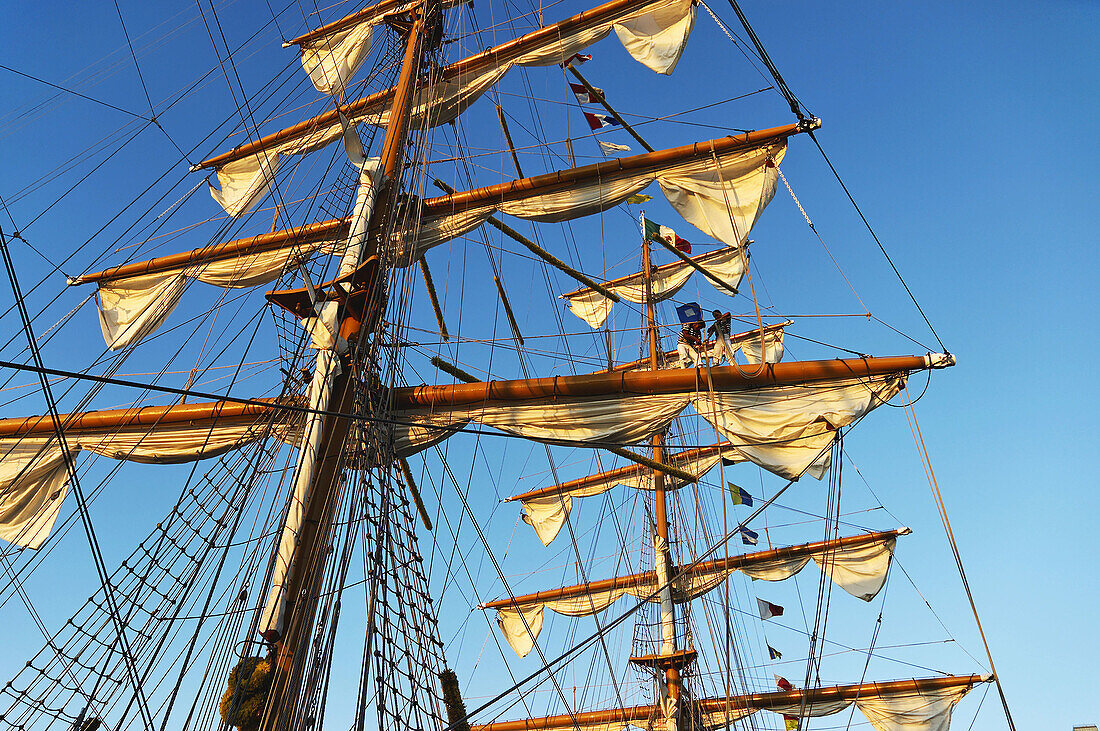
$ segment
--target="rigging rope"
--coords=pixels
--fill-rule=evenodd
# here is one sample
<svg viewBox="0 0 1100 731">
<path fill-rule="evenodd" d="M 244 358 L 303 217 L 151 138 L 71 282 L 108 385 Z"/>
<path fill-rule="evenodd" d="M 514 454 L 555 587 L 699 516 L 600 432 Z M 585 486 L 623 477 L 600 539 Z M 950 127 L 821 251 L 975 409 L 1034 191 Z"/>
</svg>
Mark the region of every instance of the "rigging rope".
<svg viewBox="0 0 1100 731">
<path fill-rule="evenodd" d="M 1011 731 L 1015 731 L 1015 727 L 1006 696 L 994 663 L 988 641 L 981 623 L 976 604 L 964 568 L 960 554 L 940 490 L 914 409 L 911 404 L 906 407 L 906 415 L 920 458 L 922 462 L 937 509 L 946 532 L 951 550 L 987 655 L 1008 725 Z M 905 395 L 909 396 L 907 386 Z"/>
</svg>

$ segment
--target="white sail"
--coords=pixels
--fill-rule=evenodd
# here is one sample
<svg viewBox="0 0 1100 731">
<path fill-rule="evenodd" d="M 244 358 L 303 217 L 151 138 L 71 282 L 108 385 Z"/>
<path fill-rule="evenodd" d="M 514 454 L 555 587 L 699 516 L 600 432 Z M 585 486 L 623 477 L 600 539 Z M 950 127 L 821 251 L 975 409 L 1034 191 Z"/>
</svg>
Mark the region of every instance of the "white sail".
<svg viewBox="0 0 1100 731">
<path fill-rule="evenodd" d="M 533 528 L 544 545 L 549 545 L 559 533 L 571 510 L 574 499 L 602 494 L 616 486 L 647 490 L 653 490 L 652 469 L 641 465 L 632 465 L 589 478 L 584 478 L 538 491 L 534 494 L 506 500 L 520 500 L 524 511 L 523 520 Z M 724 445 L 719 448 L 705 448 L 666 456 L 665 463 L 685 471 L 700 478 L 716 466 L 723 458 L 735 461 L 744 461 L 733 445 Z M 665 478 L 665 490 L 675 490 L 687 483 L 668 474 Z"/>
<path fill-rule="evenodd" d="M 836 545 L 832 542 L 790 548 L 789 555 L 775 556 L 775 550 L 741 556 L 731 565 L 722 560 L 708 561 L 693 567 L 673 569 L 671 601 L 681 604 L 700 597 L 720 585 L 733 573 L 740 571 L 754 579 L 778 582 L 796 575 L 812 560 L 839 586 L 857 598 L 869 602 L 880 591 L 886 579 L 898 535 L 909 534 L 908 528 L 878 535 L 872 540 L 857 542 L 853 545 Z M 546 609 L 568 616 L 587 616 L 601 612 L 624 595 L 656 602 L 661 582 L 656 571 L 615 579 L 609 587 L 591 588 L 582 585 L 565 589 L 568 595 L 545 599 L 535 595 L 492 603 L 498 606 L 498 624 L 506 639 L 520 657 L 530 652 L 542 626 L 542 612 Z"/>
<path fill-rule="evenodd" d="M 211 423 L 145 423 L 103 430 L 71 430 L 66 433 L 67 446 L 73 459 L 81 450 L 118 460 L 149 463 L 182 463 L 214 457 L 234 449 L 242 448 L 269 434 L 285 440 L 294 440 L 289 419 L 285 417 L 271 429 L 271 417 L 254 415 L 244 418 L 224 418 Z M 0 538 L 21 547 L 38 548 L 46 540 L 56 520 L 68 490 L 68 475 L 65 452 L 52 434 L 17 436 L 0 438 Z"/>
<path fill-rule="evenodd" d="M 737 289 L 744 274 L 744 264 L 748 258 L 748 252 L 739 247 L 731 246 L 693 258 L 696 262 L 732 288 Z M 602 327 L 615 302 L 596 290 L 586 287 L 565 295 L 571 311 L 594 328 Z M 675 295 L 689 280 L 696 270 L 685 262 L 678 261 L 654 269 L 651 278 L 651 288 L 655 302 L 663 301 Z M 622 298 L 638 304 L 644 303 L 646 299 L 645 275 L 641 272 L 611 283 L 604 283 L 606 288 Z"/>
<path fill-rule="evenodd" d="M 409 124 L 412 129 L 437 126 L 454 120 L 514 66 L 542 66 L 559 64 L 616 29 L 630 54 L 659 73 L 672 73 L 694 24 L 696 9 L 694 0 L 638 0 L 632 3 L 616 0 L 583 14 L 541 29 L 445 67 L 439 74 L 439 80 L 417 89 Z M 324 114 L 294 133 L 276 133 L 260 146 L 217 166 L 220 191 L 211 187 L 212 197 L 232 216 L 240 216 L 266 195 L 283 156 L 307 154 L 325 147 L 345 133 L 338 114 Z M 378 20 L 366 18 L 358 31 L 353 27 L 338 32 L 339 41 L 320 39 L 303 52 L 303 63 L 318 89 L 329 94 L 339 91 L 365 58 L 371 25 Z M 345 105 L 344 110 L 352 124 L 367 123 L 383 126 L 388 123 L 393 88 Z"/>
<path fill-rule="evenodd" d="M 795 480 L 804 473 L 821 480 L 831 463 L 831 454 L 828 448 L 835 438 L 837 430 L 852 423 L 894 396 L 904 387 L 905 379 L 900 373 L 882 376 L 829 381 L 798 386 L 767 387 L 751 391 L 710 394 L 704 390 L 693 395 L 693 405 L 698 414 L 710 423 L 750 461 L 782 477 Z"/>
</svg>

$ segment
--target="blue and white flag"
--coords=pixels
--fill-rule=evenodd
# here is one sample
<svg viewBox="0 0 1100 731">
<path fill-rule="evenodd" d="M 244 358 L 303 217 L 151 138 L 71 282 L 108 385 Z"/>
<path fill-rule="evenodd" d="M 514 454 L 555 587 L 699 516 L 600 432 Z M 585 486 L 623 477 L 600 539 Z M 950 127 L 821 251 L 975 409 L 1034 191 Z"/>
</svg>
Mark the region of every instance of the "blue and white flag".
<svg viewBox="0 0 1100 731">
<path fill-rule="evenodd" d="M 757 545 L 759 537 L 757 533 L 745 527 L 741 527 L 739 530 L 743 544 L 748 545 Z"/>
</svg>

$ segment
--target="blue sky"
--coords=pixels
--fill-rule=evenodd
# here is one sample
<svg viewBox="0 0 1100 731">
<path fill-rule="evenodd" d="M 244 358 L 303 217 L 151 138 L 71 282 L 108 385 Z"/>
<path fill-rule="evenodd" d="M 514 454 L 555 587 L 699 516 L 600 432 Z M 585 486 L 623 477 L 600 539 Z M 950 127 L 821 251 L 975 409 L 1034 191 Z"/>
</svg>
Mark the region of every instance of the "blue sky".
<svg viewBox="0 0 1100 731">
<path fill-rule="evenodd" d="M 1088 2 L 950 4 L 744 2 L 747 14 L 791 88 L 823 123 L 819 138 L 959 366 L 937 375 L 916 409 L 996 662 L 1019 728 L 1060 728 L 1100 720 L 1100 704 L 1091 691 L 1100 644 L 1093 614 L 1100 601 L 1092 523 L 1100 505 L 1091 475 L 1097 390 L 1089 364 L 1096 359 L 1097 61 L 1094 45 L 1100 7 Z M 0 68 L 0 194 L 39 255 L 16 243 L 13 249 L 25 289 L 46 275 L 45 261 L 67 256 L 164 171 L 179 185 L 158 210 L 196 185 L 167 137 L 149 128 L 40 220 L 25 226 L 71 185 L 67 176 L 23 194 L 28 185 L 133 118 L 100 105 L 68 97 Z M 899 544 L 898 558 L 921 594 L 895 573 L 885 604 L 882 644 L 940 640 L 947 635 L 921 603 L 924 595 L 965 650 L 981 659 L 981 647 L 902 412 L 882 408 L 847 439 L 851 461 L 897 521 L 875 512 L 865 522 L 880 529 L 910 524 L 916 533 Z M 6 39 L 4 64 L 144 115 L 149 109 L 112 6 L 45 2 L 0 8 Z M 582 71 L 626 114 L 661 116 L 768 86 L 702 12 L 681 64 L 671 78 L 656 77 L 628 59 L 613 38 L 599 43 Z M 809 139 L 793 140 L 782 170 L 859 297 L 877 317 L 932 348 L 936 344 Z M 492 438 L 449 443 L 451 465 L 481 488 L 470 499 L 487 517 L 491 546 L 526 592 L 569 574 L 570 552 L 544 550 L 500 498 L 546 481 L 544 452 Z M 754 235 L 753 261 L 762 303 L 778 313 L 858 313 L 864 310 L 781 188 Z M 213 68 L 217 61 L 194 4 L 137 2 L 119 2 L 155 104 Z M 482 296 L 491 286 L 483 251 L 475 239 L 429 256 L 453 330 L 470 335 L 506 332 L 503 314 Z M 597 276 L 627 274 L 636 263 L 635 209 L 543 234 L 556 253 Z M 590 162 L 599 155 L 558 70 L 538 69 L 501 83 L 501 104 L 521 118 L 533 96 L 548 137 L 572 136 L 578 157 Z M 109 566 L 171 503 L 170 496 L 149 494 L 150 468 L 126 468 L 117 494 L 108 492 L 95 505 Z M 203 137 L 235 109 L 219 70 L 187 100 L 159 115 L 167 134 L 195 158 L 227 146 Z M 444 616 L 443 633 L 472 697 L 491 695 L 501 684 L 501 660 L 477 660 L 488 625 L 462 607 Z M 553 294 L 529 260 L 502 254 L 500 265 L 525 335 L 557 333 Z M 924 351 L 885 327 L 854 318 L 805 318 L 792 332 L 876 355 Z M 727 128 L 760 128 L 786 123 L 791 115 L 778 95 L 768 92 L 690 115 L 692 121 Z M 103 350 L 93 311 L 88 304 L 44 350 L 48 366 L 82 367 Z M 294 58 L 269 26 L 237 61 L 242 83 L 251 94 Z M 266 4 L 238 0 L 216 6 L 230 45 L 241 44 L 271 16 Z M 56 272 L 27 300 L 35 313 L 61 293 L 36 327 L 44 331 L 89 294 L 68 290 Z M 521 376 L 513 353 L 450 346 L 441 353 L 507 378 Z M 855 607 L 836 598 L 840 639 L 865 644 L 880 605 Z M 949 671 L 979 672 L 961 649 L 908 647 L 896 653 Z M 639 127 L 659 148 L 725 134 L 716 129 L 655 123 Z M 471 145 L 496 146 L 500 137 L 491 105 L 483 101 L 463 121 Z M 29 587 L 48 618 L 63 622 L 75 605 L 68 592 L 41 580 Z M 2 676 L 42 643 L 17 604 L 4 610 L 25 631 L 0 663 Z M 50 569 L 81 588 L 92 576 L 79 534 L 65 538 L 74 561 Z M 138 351 L 121 372 L 150 373 L 175 348 L 166 337 Z M 215 213 L 201 189 L 173 219 L 175 228 Z M 800 584 L 765 590 L 793 607 L 817 587 L 809 569 Z M 805 484 L 789 499 L 792 507 L 821 512 L 824 486 Z M 795 631 L 769 628 L 769 643 L 784 642 L 791 657 L 804 657 L 805 639 Z M 1005 728 L 992 694 L 982 704 L 974 729 Z M 202 246 L 216 224 L 143 251 Z M 101 236 L 60 269 L 80 273 L 107 244 Z M 827 662 L 830 679 L 852 678 L 863 658 L 845 656 Z M 589 467 L 587 453 L 554 450 L 569 478 Z M 506 178 L 512 164 L 503 156 L 483 162 L 478 181 Z M 849 474 L 852 511 L 876 505 L 860 479 Z M 415 291 L 410 317 L 418 327 L 434 327 L 422 291 Z M 43 411 L 41 401 L 30 397 L 5 408 L 5 416 Z M 300 11 L 279 15 L 285 36 L 303 29 Z M 466 527 L 459 541 L 484 567 L 483 550 Z M 833 356 L 809 343 L 791 343 L 795 357 Z M 487 2 L 477 8 L 480 26 L 488 27 L 502 10 Z M 813 533 L 776 527 L 777 540 L 814 540 Z M 960 705 L 957 728 L 971 720 L 979 702 L 972 697 Z M 537 174 L 555 165 L 533 153 L 522 160 Z M 593 530 L 600 507 L 578 512 L 581 529 Z M 542 642 L 568 641 L 570 630 L 559 621 Z M 729 304 L 704 286 L 693 290 L 704 304 Z M 758 492 L 782 483 L 745 470 Z M 580 355 L 599 357 L 596 338 L 580 337 Z M 567 3 L 546 9 L 548 21 L 583 7 Z M 879 668 L 891 678 L 919 674 L 888 663 Z M 118 390 L 97 403 L 103 408 L 134 397 Z M 262 305 L 255 296 L 242 303 L 239 316 L 253 315 Z M 672 222 L 671 208 L 655 199 L 651 214 Z M 75 168 L 82 174 L 104 157 L 96 151 Z M 260 214 L 246 232 L 264 231 L 270 214 Z M 558 309 L 570 333 L 586 326 Z M 91 65 L 103 77 L 90 85 L 80 73 Z M 3 333 L 18 335 L 17 318 L 7 314 Z M 180 367 L 198 352 L 201 337 L 175 363 Z M 626 134 L 613 131 L 601 139 L 632 145 Z M 747 315 L 752 305 L 742 297 L 730 307 Z M 414 378 L 439 378 L 420 362 Z M 511 662 L 518 673 L 534 668 L 531 659 Z M 457 517 L 461 507 L 444 493 L 445 508 Z M 789 522 L 789 514 L 769 512 L 770 524 Z M 536 369 L 553 367 L 552 359 L 532 356 Z M 623 361 L 638 343 L 620 339 Z M 103 257 L 108 265 L 129 256 L 121 250 Z M 318 107 L 311 89 L 294 99 Z M 713 9 L 729 22 L 733 13 L 715 1 Z M 534 139 L 519 124 L 517 146 Z M 191 302 L 180 311 L 203 311 L 204 302 Z M 608 505 L 635 506 L 619 494 Z M 587 667 L 567 677 L 583 684 Z M 555 274 L 556 292 L 572 287 Z M 518 576 L 545 565 L 549 574 Z M 1 355 L 19 356 L 20 341 Z"/>
</svg>

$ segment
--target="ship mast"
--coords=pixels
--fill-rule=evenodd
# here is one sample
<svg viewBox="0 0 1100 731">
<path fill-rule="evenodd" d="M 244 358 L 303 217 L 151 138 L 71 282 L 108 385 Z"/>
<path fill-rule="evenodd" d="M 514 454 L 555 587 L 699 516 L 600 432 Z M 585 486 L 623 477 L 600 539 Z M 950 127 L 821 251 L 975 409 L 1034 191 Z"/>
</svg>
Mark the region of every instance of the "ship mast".
<svg viewBox="0 0 1100 731">
<path fill-rule="evenodd" d="M 439 41 L 440 7 L 438 0 L 426 0 L 423 6 L 411 10 L 407 16 L 390 19 L 390 24 L 405 36 L 405 51 L 383 144 L 375 190 L 362 182 L 349 234 L 349 245 L 340 264 L 340 277 L 350 282 L 336 295 L 342 306 L 336 321 L 337 342 L 346 341 L 350 347 L 337 376 L 329 378 L 330 410 L 351 416 L 355 413 L 357 388 L 355 350 L 366 350 L 366 343 L 359 344 L 360 334 L 372 332 L 384 306 L 384 272 L 377 270 L 378 257 L 392 224 L 392 213 L 400 184 L 409 116 L 415 84 L 427 47 Z M 317 455 L 302 507 L 302 520 L 283 587 L 285 594 L 280 630 L 271 633 L 280 673 L 272 687 L 259 731 L 304 727 L 307 719 L 301 718 L 300 695 L 309 661 L 308 653 L 333 521 L 346 464 L 344 452 L 352 419 L 312 414 L 311 419 L 319 420 L 319 440 L 315 445 L 303 440 L 303 453 L 309 449 Z M 322 354 L 332 356 L 332 351 L 319 351 L 313 386 L 325 389 Z M 269 293 L 269 299 L 285 307 L 299 292 Z M 303 439 L 309 440 L 310 424 Z M 358 294 L 359 306 L 351 306 Z M 356 221 L 356 215 L 368 220 Z"/>
<path fill-rule="evenodd" d="M 685 658 L 677 655 L 674 607 L 669 579 L 669 570 L 672 565 L 669 543 L 668 518 L 664 472 L 654 469 L 653 480 L 655 500 L 655 566 L 660 586 L 659 605 L 661 637 L 659 657 L 653 664 L 664 669 L 664 691 L 662 695 L 667 699 L 666 716 L 669 731 L 676 731 L 678 726 L 681 683 L 680 670 Z M 659 368 L 660 347 L 652 286 L 652 268 L 649 244 L 645 231 L 643 210 L 642 215 L 642 241 L 650 365 L 651 371 L 656 372 Z M 659 463 L 664 463 L 664 439 L 662 431 L 652 436 L 652 459 Z M 648 664 L 647 658 L 632 658 L 633 661 Z"/>
</svg>

